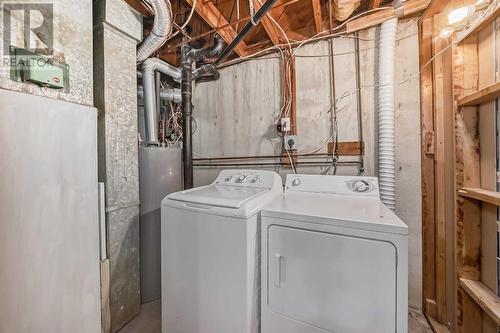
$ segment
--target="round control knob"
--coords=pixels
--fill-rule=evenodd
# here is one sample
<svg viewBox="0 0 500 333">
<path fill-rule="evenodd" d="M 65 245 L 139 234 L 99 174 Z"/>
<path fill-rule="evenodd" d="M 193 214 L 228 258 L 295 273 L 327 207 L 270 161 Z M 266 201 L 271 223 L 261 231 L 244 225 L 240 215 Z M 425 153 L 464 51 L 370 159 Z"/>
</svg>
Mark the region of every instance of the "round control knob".
<svg viewBox="0 0 500 333">
<path fill-rule="evenodd" d="M 242 175 L 237 179 L 237 182 L 241 183 L 244 182 L 247 177 L 248 176 Z"/>
<path fill-rule="evenodd" d="M 256 183 L 260 181 L 260 177 L 258 176 L 254 177 L 251 181 L 252 183 Z"/>
<path fill-rule="evenodd" d="M 233 178 L 233 176 L 229 176 L 225 178 L 225 181 L 228 182 L 232 180 Z"/>
<path fill-rule="evenodd" d="M 299 178 L 295 178 L 292 182 L 292 185 L 295 186 L 299 186 L 301 184 L 301 180 Z"/>
<path fill-rule="evenodd" d="M 359 180 L 353 183 L 353 189 L 357 192 L 365 192 L 369 190 L 370 188 L 370 184 L 367 182 L 363 180 Z"/>
</svg>

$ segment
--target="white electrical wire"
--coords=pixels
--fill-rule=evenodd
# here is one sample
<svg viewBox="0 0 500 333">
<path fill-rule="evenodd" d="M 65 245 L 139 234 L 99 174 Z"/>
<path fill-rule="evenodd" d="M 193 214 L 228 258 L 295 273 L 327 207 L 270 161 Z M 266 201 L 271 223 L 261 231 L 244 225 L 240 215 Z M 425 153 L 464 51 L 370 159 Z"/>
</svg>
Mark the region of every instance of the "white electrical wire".
<svg viewBox="0 0 500 333">
<path fill-rule="evenodd" d="M 256 58 L 260 55 L 274 49 L 281 53 L 280 54 L 283 62 L 285 58 L 281 47 L 287 47 L 292 50 L 292 45 L 297 43 L 291 43 L 287 37 L 287 43 L 273 46 L 255 53 L 251 55 L 242 57 L 232 62 L 236 62 L 247 59 L 257 60 L 270 58 Z M 306 44 L 312 41 L 319 41 L 328 38 L 335 37 L 350 38 L 348 37 L 341 37 L 345 34 L 350 32 L 332 33 L 319 37 L 317 37 L 325 32 L 322 32 L 300 43 L 291 54 L 296 57 L 298 50 Z M 494 0 L 478 19 L 472 24 L 479 24 L 491 11 L 495 7 L 499 0 Z M 450 48 L 456 45 L 457 41 L 452 43 L 436 54 L 420 68 L 424 68 L 431 64 L 435 59 Z M 347 20 L 339 26 L 335 27 L 332 31 L 336 31 L 350 21 L 371 12 L 388 8 L 390 7 L 379 7 L 379 8 L 359 14 Z M 302 152 L 299 154 L 313 154 L 324 148 L 332 138 L 335 133 L 331 133 L 330 137 L 323 143 L 309 152 Z M 406 79 L 396 84 L 397 86 L 402 85 L 420 76 L 421 71 L 418 72 L 410 76 Z M 348 97 L 351 97 L 357 93 L 359 89 L 354 90 L 345 92 L 340 98 L 336 99 L 336 102 Z M 418 19 L 413 21 L 406 27 L 399 32 L 400 34 L 421 20 L 422 16 L 421 15 Z M 283 34 L 286 38 L 286 34 L 278 23 L 269 15 L 270 18 Z M 285 149 L 295 174 L 296 170 L 290 155 L 288 149 Z M 375 84 L 371 85 L 361 86 L 360 89 L 375 87 L 379 87 L 382 85 Z M 193 154 L 204 158 L 211 158 L 198 153 Z M 336 112 L 346 109 L 347 105 L 346 105 Z M 329 55 L 316 55 L 316 57 L 327 56 L 331 56 Z M 223 67 L 232 63 L 229 62 L 223 64 Z M 374 41 L 368 39 L 366 41 Z M 284 114 L 280 111 L 280 115 Z M 288 110 L 287 105 L 285 109 Z"/>
</svg>

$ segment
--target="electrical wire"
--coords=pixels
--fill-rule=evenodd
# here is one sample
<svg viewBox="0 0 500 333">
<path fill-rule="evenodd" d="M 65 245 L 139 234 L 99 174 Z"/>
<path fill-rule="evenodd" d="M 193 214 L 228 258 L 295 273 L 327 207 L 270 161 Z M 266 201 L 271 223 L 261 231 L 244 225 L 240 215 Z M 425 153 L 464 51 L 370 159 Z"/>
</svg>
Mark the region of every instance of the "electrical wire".
<svg viewBox="0 0 500 333">
<path fill-rule="evenodd" d="M 280 58 L 283 62 L 285 58 L 282 47 L 288 47 L 288 49 L 292 49 L 292 45 L 298 44 L 294 42 L 290 42 L 288 38 L 286 38 L 288 43 L 276 45 L 260 51 L 248 56 L 241 57 L 236 60 L 260 60 Z M 304 41 L 300 42 L 292 53 L 293 56 L 304 57 L 314 57 L 312 56 L 303 56 L 297 55 L 298 50 L 304 46 L 307 43 L 314 41 L 320 41 L 326 38 L 336 37 L 347 38 L 342 35 L 350 32 L 332 33 L 323 36 L 319 36 L 325 33 L 322 32 Z M 439 52 L 424 64 L 422 65 L 420 70 L 406 79 L 396 84 L 397 86 L 402 85 L 420 76 L 422 69 L 428 66 L 439 56 L 445 52 L 450 48 L 456 45 L 460 41 L 452 42 L 452 43 Z M 362 89 L 367 88 L 384 86 L 377 84 L 366 85 L 354 90 L 345 92 L 340 98 L 336 99 L 337 102 L 347 97 L 351 97 Z M 385 9 L 390 7 L 381 7 L 370 11 L 359 14 L 347 20 L 341 25 L 332 29 L 333 32 L 339 29 L 350 21 L 365 15 L 370 12 Z M 494 0 L 484 12 L 481 17 L 472 24 L 479 24 L 490 12 L 493 7 L 497 4 L 498 0 Z M 323 143 L 309 152 L 300 154 L 305 154 L 315 153 L 323 149 L 334 136 L 333 130 L 330 137 Z M 258 58 L 258 56 L 274 49 L 280 53 L 280 57 L 272 57 Z M 399 33 L 400 34 L 419 22 L 423 18 L 420 16 L 406 27 L 400 30 Z M 288 149 L 285 149 L 293 170 L 297 173 Z M 285 37 L 286 35 L 283 30 L 275 20 L 271 16 L 271 20 L 280 30 Z M 211 158 L 197 153 L 193 153 L 196 155 L 205 158 Z M 331 55 L 316 55 L 316 57 L 326 57 Z M 227 62 L 222 65 L 225 66 L 232 64 L 231 62 Z M 347 104 L 343 108 L 337 111 L 345 110 Z M 412 35 L 403 37 L 406 38 L 416 35 L 412 34 Z M 375 40 L 368 39 L 365 41 L 373 41 Z M 281 116 L 283 113 L 283 107 L 282 109 Z M 287 106 L 284 110 L 288 110 Z M 334 146 L 334 152 L 336 150 Z"/>
</svg>

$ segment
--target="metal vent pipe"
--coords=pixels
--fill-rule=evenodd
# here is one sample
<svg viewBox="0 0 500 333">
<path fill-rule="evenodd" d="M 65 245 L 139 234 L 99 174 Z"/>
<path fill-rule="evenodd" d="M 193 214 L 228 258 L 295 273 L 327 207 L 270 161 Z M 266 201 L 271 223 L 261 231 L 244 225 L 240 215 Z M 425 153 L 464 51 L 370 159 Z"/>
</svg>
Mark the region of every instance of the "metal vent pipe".
<svg viewBox="0 0 500 333">
<path fill-rule="evenodd" d="M 174 88 L 164 88 L 160 89 L 160 99 L 163 101 L 171 101 L 175 103 L 181 103 L 182 99 L 181 98 L 181 93 L 180 89 Z M 138 86 L 138 98 L 143 99 L 144 99 L 144 91 L 142 86 Z"/>
<path fill-rule="evenodd" d="M 164 44 L 172 32 L 173 22 L 173 15 L 170 0 L 147 0 L 151 5 L 153 9 L 155 17 L 152 31 L 140 45 L 137 51 L 137 62 L 140 63 L 146 60 Z"/>
<path fill-rule="evenodd" d="M 143 83 L 144 105 L 145 129 L 146 134 L 145 141 L 146 145 L 158 145 L 158 111 L 156 105 L 155 76 L 155 72 L 160 72 L 172 78 L 178 82 L 181 80 L 181 70 L 157 58 L 150 58 L 143 62 L 143 73 L 142 77 Z"/>
</svg>

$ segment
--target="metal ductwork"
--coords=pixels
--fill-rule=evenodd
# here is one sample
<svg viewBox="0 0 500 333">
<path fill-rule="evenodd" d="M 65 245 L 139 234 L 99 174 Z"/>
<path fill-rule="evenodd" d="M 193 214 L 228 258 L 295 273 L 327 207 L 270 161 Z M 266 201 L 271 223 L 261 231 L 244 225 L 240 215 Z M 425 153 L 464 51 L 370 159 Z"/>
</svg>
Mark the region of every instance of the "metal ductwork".
<svg viewBox="0 0 500 333">
<path fill-rule="evenodd" d="M 157 71 L 170 77 L 179 83 L 181 79 L 181 70 L 157 58 L 150 58 L 143 62 L 143 76 L 142 74 L 143 86 L 144 112 L 145 122 L 145 130 L 146 134 L 145 141 L 146 145 L 158 145 L 158 130 L 157 126 L 158 122 L 158 111 L 156 107 L 155 75 Z"/>
<path fill-rule="evenodd" d="M 164 88 L 160 89 L 160 99 L 163 101 L 171 101 L 175 103 L 181 103 L 182 99 L 181 98 L 181 93 L 180 89 L 174 88 Z M 143 86 L 138 86 L 138 98 L 143 100 L 144 96 Z"/>
<path fill-rule="evenodd" d="M 153 9 L 155 17 L 152 31 L 140 45 L 137 51 L 137 62 L 141 63 L 151 56 L 155 52 L 165 43 L 172 32 L 173 22 L 173 15 L 170 0 L 147 0 L 151 5 Z"/>
</svg>

